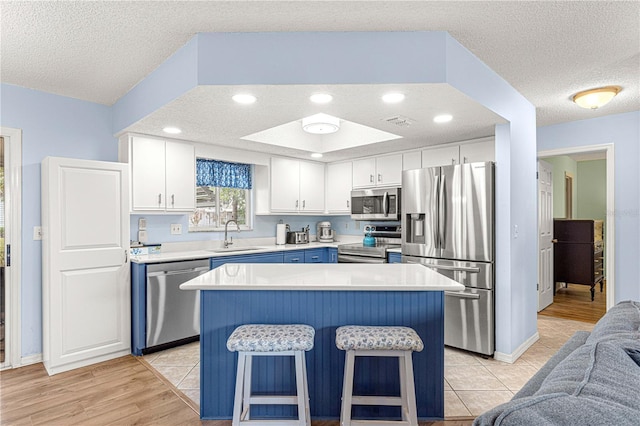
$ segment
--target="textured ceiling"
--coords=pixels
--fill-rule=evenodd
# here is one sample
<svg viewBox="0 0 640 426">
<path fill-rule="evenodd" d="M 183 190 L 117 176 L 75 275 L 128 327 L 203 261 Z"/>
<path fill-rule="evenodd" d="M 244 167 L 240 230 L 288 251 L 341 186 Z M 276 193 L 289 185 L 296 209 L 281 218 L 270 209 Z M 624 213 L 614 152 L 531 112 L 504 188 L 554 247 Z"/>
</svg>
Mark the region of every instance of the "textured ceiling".
<svg viewBox="0 0 640 426">
<path fill-rule="evenodd" d="M 395 1 L 373 2 L 242 1 L 234 2 L 210 1 L 150 1 L 140 2 L 118 1 L 25 2 L 1 1 L 0 6 L 1 23 L 0 62 L 0 77 L 3 82 L 86 100 L 111 105 L 157 67 L 198 32 L 317 31 L 388 31 L 445 30 L 513 86 L 536 106 L 539 126 L 640 109 L 640 2 L 552 1 L 471 1 L 467 2 Z M 576 91 L 608 84 L 620 85 L 624 89 L 610 104 L 596 111 L 583 110 L 569 101 Z"/>
</svg>

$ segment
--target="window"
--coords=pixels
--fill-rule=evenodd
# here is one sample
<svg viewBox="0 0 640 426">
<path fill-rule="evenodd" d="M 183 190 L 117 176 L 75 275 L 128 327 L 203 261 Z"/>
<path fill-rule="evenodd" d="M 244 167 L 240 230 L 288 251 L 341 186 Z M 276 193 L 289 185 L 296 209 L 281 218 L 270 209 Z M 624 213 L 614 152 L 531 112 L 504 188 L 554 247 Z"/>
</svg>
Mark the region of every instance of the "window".
<svg viewBox="0 0 640 426">
<path fill-rule="evenodd" d="M 251 229 L 251 199 L 252 177 L 251 165 L 198 158 L 196 162 L 196 210 L 190 215 L 189 226 L 189 232 L 208 231 L 218 231 L 223 229 L 226 222 L 232 219 L 236 220 L 242 229 Z"/>
</svg>

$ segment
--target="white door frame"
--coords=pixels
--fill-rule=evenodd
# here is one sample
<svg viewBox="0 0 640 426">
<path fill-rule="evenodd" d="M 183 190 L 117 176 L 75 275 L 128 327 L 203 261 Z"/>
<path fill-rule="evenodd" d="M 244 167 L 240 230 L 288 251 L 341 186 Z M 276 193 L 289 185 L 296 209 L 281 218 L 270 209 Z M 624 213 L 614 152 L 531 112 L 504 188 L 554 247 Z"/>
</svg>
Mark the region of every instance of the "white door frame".
<svg viewBox="0 0 640 426">
<path fill-rule="evenodd" d="M 14 368 L 22 365 L 21 348 L 21 254 L 21 238 L 22 234 L 21 223 L 21 178 L 22 166 L 21 162 L 22 156 L 22 130 L 13 128 L 0 127 L 0 136 L 4 137 L 5 149 L 5 160 L 8 160 L 8 167 L 5 166 L 5 206 L 10 207 L 5 212 L 5 244 L 11 244 L 11 266 L 5 269 L 6 273 L 5 278 L 6 310 L 5 325 L 5 362 L 0 365 L 0 369 Z"/>
<path fill-rule="evenodd" d="M 607 285 L 606 298 L 606 308 L 607 310 L 614 306 L 615 302 L 615 216 L 615 201 L 614 192 L 615 188 L 614 175 L 614 144 L 604 144 L 561 148 L 550 150 L 538 151 L 538 159 L 544 159 L 544 157 L 550 157 L 583 153 L 598 152 L 604 152 L 606 157 L 606 207 L 607 217 L 605 239 L 605 265 Z"/>
</svg>

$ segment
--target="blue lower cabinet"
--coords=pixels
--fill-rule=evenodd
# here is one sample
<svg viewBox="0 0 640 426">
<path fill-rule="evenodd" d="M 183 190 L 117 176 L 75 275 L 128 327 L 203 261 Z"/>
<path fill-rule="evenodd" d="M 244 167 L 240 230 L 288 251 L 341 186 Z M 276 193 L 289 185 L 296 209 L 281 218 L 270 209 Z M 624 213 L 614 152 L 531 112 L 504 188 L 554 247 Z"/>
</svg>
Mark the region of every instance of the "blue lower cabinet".
<svg viewBox="0 0 640 426">
<path fill-rule="evenodd" d="M 338 252 L 337 248 L 328 248 L 326 249 L 327 253 L 327 256 L 325 262 L 326 263 L 337 263 L 338 261 Z"/>
<path fill-rule="evenodd" d="M 146 264 L 136 263 L 131 262 L 131 267 L 131 348 L 132 354 L 139 356 L 143 355 L 142 351 L 146 346 Z"/>
<path fill-rule="evenodd" d="M 273 252 L 271 253 L 262 253 L 247 255 L 238 255 L 219 257 L 211 258 L 211 270 L 221 265 L 228 263 L 283 263 L 284 259 L 283 252 Z"/>
<path fill-rule="evenodd" d="M 306 250 L 291 250 L 293 251 L 288 251 L 284 252 L 284 259 L 283 263 L 305 263 L 305 254 Z"/>
<path fill-rule="evenodd" d="M 402 257 L 401 253 L 397 253 L 393 252 L 388 254 L 388 263 L 401 263 Z"/>
<path fill-rule="evenodd" d="M 305 263 L 326 263 L 327 252 L 327 248 L 320 248 L 316 249 L 310 249 L 304 250 L 304 259 Z"/>
</svg>

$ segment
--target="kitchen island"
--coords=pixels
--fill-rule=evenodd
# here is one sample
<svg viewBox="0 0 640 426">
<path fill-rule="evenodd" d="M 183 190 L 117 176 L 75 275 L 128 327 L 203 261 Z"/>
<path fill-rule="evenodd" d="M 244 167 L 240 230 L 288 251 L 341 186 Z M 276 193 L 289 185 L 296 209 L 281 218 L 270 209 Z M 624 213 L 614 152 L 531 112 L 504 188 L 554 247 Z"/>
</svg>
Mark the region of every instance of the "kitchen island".
<svg viewBox="0 0 640 426">
<path fill-rule="evenodd" d="M 183 290 L 201 290 L 200 383 L 200 415 L 202 419 L 230 419 L 232 415 L 237 354 L 226 349 L 226 340 L 237 326 L 252 323 L 275 324 L 308 324 L 316 329 L 315 347 L 306 356 L 312 418 L 339 418 L 345 353 L 335 347 L 335 329 L 343 325 L 399 325 L 412 327 L 424 341 L 425 349 L 413 355 L 418 417 L 425 419 L 442 419 L 444 415 L 444 291 L 463 291 L 462 285 L 421 265 L 411 264 L 226 264 L 179 286 Z M 384 358 L 365 358 L 356 368 L 356 392 L 371 394 L 397 392 L 398 385 L 396 360 Z M 287 358 L 270 357 L 255 361 L 254 391 L 289 393 L 294 385 L 292 365 Z M 252 408 L 252 416 L 287 415 L 295 416 L 295 408 L 285 407 Z M 356 407 L 354 415 L 373 415 L 394 416 L 396 409 L 387 407 Z M 367 382 L 366 386 L 358 387 L 358 382 Z"/>
</svg>

